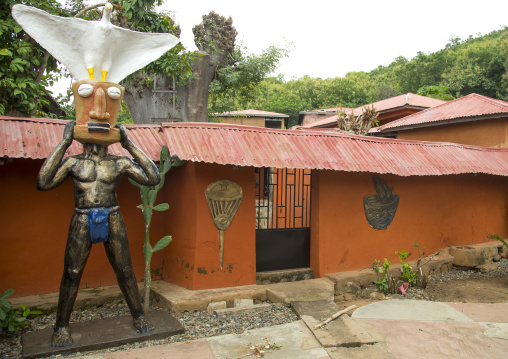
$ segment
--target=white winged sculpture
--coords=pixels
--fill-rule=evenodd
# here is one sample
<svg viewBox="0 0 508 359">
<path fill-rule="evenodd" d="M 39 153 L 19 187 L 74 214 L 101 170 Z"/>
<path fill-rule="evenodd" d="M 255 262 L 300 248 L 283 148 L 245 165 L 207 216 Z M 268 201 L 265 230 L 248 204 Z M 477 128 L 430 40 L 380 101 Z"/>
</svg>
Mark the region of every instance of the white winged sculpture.
<svg viewBox="0 0 508 359">
<path fill-rule="evenodd" d="M 18 4 L 12 7 L 12 16 L 25 31 L 30 36 L 66 67 L 77 81 L 98 78 L 112 82 L 118 83 L 128 75 L 144 67 L 161 56 L 179 42 L 179 38 L 167 33 L 145 33 L 133 31 L 116 26 L 111 23 L 112 4 L 108 3 L 104 7 L 102 20 L 98 21 L 87 21 L 79 18 L 63 17 L 56 16 L 39 9 Z"/>
</svg>

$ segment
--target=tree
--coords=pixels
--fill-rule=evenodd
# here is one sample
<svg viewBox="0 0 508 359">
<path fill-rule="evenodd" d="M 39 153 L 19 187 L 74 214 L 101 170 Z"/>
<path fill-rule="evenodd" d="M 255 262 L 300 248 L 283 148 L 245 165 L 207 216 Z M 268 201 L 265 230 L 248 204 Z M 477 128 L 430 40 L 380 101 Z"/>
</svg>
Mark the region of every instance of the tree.
<svg viewBox="0 0 508 359">
<path fill-rule="evenodd" d="M 66 72 L 57 66 L 57 61 L 44 49 L 26 34 L 11 16 L 11 7 L 20 1 L 10 0 L 4 0 L 0 6 L 0 115 L 23 116 L 39 116 L 42 106 L 49 103 L 48 97 L 51 93 L 46 88 Z M 52 14 L 63 16 L 71 16 L 69 10 L 61 6 L 56 0 L 30 0 L 23 3 L 42 9 Z"/>
<path fill-rule="evenodd" d="M 362 110 L 362 114 L 358 116 L 354 115 L 353 110 L 348 113 L 342 109 L 338 111 L 338 121 L 337 119 L 338 128 L 345 131 L 360 135 L 367 135 L 369 131 L 374 125 L 378 125 L 377 116 L 378 118 L 378 113 L 374 107 L 374 106 L 369 107 L 364 107 Z"/>
</svg>

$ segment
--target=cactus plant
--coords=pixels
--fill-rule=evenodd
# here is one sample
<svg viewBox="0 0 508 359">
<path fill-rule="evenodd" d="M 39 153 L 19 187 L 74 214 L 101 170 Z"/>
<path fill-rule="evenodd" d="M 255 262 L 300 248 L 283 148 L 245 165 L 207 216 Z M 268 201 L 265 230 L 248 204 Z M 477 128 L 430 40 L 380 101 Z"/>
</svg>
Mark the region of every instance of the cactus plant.
<svg viewBox="0 0 508 359">
<path fill-rule="evenodd" d="M 132 184 L 140 189 L 142 204 L 136 207 L 141 209 L 145 225 L 145 230 L 143 250 L 145 262 L 144 274 L 143 303 L 143 309 L 145 312 L 149 311 L 151 279 L 151 260 L 154 253 L 165 248 L 172 240 L 171 236 L 167 235 L 162 238 L 152 247 L 150 240 L 150 227 L 153 211 L 165 211 L 169 209 L 169 203 L 155 204 L 158 192 L 163 186 L 165 182 L 165 174 L 173 167 L 177 167 L 182 165 L 186 162 L 179 160 L 176 156 L 170 157 L 169 149 L 164 145 L 160 152 L 160 163 L 158 169 L 160 176 L 160 183 L 154 186 L 147 186 L 141 185 L 129 178 L 129 180 Z"/>
</svg>

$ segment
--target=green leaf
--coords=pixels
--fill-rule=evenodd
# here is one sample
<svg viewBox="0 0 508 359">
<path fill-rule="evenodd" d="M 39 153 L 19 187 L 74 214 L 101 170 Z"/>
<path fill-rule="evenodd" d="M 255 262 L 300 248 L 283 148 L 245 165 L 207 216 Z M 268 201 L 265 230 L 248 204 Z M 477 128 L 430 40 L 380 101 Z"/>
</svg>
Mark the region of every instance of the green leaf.
<svg viewBox="0 0 508 359">
<path fill-rule="evenodd" d="M 148 198 L 148 194 L 150 190 L 150 187 L 146 186 L 142 186 L 140 191 L 141 195 L 141 197 L 142 201 L 145 206 L 149 204 Z"/>
<path fill-rule="evenodd" d="M 133 185 L 138 188 L 139 188 L 143 187 L 132 179 L 130 178 L 129 178 L 128 179 L 132 185 Z"/>
<path fill-rule="evenodd" d="M 153 210 L 158 211 L 167 211 L 165 210 L 169 209 L 169 204 L 167 203 L 160 203 L 162 204 L 158 204 L 158 205 L 153 207 Z"/>
<path fill-rule="evenodd" d="M 143 251 L 145 260 L 149 260 L 152 256 L 153 252 L 153 250 L 150 244 L 149 243 L 145 243 L 143 246 Z"/>
<path fill-rule="evenodd" d="M 163 167 L 161 172 L 164 174 L 165 174 L 171 169 L 172 165 L 171 161 L 169 160 L 164 162 Z"/>
<path fill-rule="evenodd" d="M 167 146 L 163 146 L 160 152 L 160 162 L 162 163 L 164 161 L 168 160 L 170 155 L 169 150 Z"/>
<path fill-rule="evenodd" d="M 147 205 L 145 207 L 144 205 L 143 211 L 142 211 L 145 223 L 146 224 L 150 224 L 152 216 L 152 207 L 151 207 Z"/>
<path fill-rule="evenodd" d="M 168 235 L 159 240 L 153 248 L 153 252 L 156 252 L 163 249 L 172 241 L 172 237 Z"/>
<path fill-rule="evenodd" d="M 6 290 L 5 290 L 3 294 L 0 295 L 0 299 L 4 299 L 13 294 L 14 293 L 14 289 L 8 289 Z"/>
<path fill-rule="evenodd" d="M 157 197 L 158 190 L 150 190 L 148 194 L 148 202 L 150 206 L 153 206 Z"/>
<path fill-rule="evenodd" d="M 2 320 L 2 321 L 6 318 L 6 314 L 5 310 L 1 307 L 0 308 L 0 320 Z"/>
<path fill-rule="evenodd" d="M 12 52 L 5 48 L 1 49 L 0 50 L 0 55 L 5 56 L 12 56 Z"/>
</svg>

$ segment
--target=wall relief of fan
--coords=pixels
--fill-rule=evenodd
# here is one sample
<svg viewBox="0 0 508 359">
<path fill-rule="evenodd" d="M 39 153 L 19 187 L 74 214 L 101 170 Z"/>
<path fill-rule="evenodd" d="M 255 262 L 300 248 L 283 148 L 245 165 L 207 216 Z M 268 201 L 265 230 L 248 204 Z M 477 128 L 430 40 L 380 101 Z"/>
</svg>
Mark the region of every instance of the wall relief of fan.
<svg viewBox="0 0 508 359">
<path fill-rule="evenodd" d="M 233 181 L 226 179 L 221 179 L 212 183 L 206 188 L 205 193 L 214 223 L 219 232 L 220 267 L 222 271 L 223 264 L 224 244 L 224 233 L 229 227 L 238 209 L 243 198 L 243 191 L 240 185 Z"/>
</svg>

